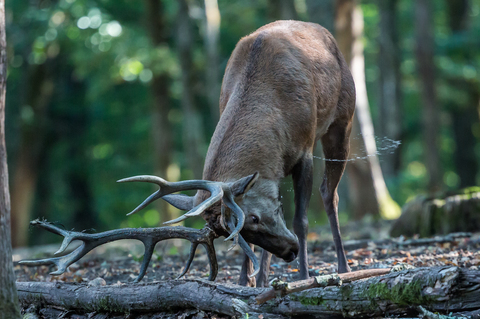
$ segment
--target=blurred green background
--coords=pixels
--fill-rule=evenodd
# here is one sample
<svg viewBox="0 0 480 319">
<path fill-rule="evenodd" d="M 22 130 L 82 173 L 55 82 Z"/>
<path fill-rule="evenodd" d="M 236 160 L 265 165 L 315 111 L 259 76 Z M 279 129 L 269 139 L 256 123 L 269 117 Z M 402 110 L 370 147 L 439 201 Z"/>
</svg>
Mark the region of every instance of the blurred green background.
<svg viewBox="0 0 480 319">
<path fill-rule="evenodd" d="M 204 157 L 218 118 L 218 100 L 222 76 L 229 56 L 240 38 L 277 19 L 295 19 L 320 23 L 326 27 L 338 38 L 338 8 L 350 1 L 362 13 L 363 33 L 358 40 L 364 45 L 365 79 L 379 160 L 391 198 L 401 206 L 418 194 L 451 190 L 480 184 L 479 165 L 480 159 L 480 0 L 411 1 L 407 0 L 321 1 L 299 0 L 180 0 L 6 0 L 8 63 L 6 129 L 12 212 L 14 246 L 45 243 L 59 238 L 28 228 L 28 220 L 40 217 L 63 224 L 67 228 L 104 230 L 122 227 L 156 227 L 163 219 L 179 213 L 160 204 L 128 218 L 124 215 L 141 202 L 155 188 L 140 184 L 115 184 L 116 180 L 133 175 L 154 174 L 172 180 L 200 178 Z M 434 88 L 427 100 L 434 103 L 437 159 L 430 163 L 425 136 L 431 128 L 426 122 L 425 82 Z M 340 188 L 341 222 L 364 217 L 355 213 L 355 187 L 346 187 L 352 178 L 346 176 Z M 320 148 L 315 161 L 317 175 L 310 215 L 311 226 L 327 222 L 317 191 L 322 167 Z M 287 216 L 291 216 L 292 191 L 287 180 L 282 188 L 286 204 Z M 422 58 L 431 62 L 434 71 L 422 77 Z M 366 211 L 363 215 L 388 216 L 377 211 Z M 427 56 L 422 57 L 418 50 L 423 45 Z M 201 219 L 189 223 L 201 228 Z M 427 7 L 427 17 L 422 16 L 422 5 Z"/>
</svg>

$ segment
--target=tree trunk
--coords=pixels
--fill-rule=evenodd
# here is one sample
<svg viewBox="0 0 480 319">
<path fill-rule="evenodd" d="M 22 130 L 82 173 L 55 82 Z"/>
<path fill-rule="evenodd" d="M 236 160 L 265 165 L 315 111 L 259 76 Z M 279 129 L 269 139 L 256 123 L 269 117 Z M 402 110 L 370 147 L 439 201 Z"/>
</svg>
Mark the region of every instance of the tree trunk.
<svg viewBox="0 0 480 319">
<path fill-rule="evenodd" d="M 54 306 L 70 310 L 111 312 L 124 313 L 187 311 L 191 308 L 239 318 L 250 317 L 255 318 L 261 314 L 266 318 L 278 318 L 315 316 L 315 318 L 350 318 L 388 316 L 395 316 L 420 312 L 419 305 L 431 311 L 455 315 L 467 309 L 471 311 L 480 308 L 480 271 L 446 266 L 445 267 L 421 268 L 391 273 L 387 275 L 354 282 L 337 287 L 311 289 L 289 295 L 283 298 L 274 300 L 262 305 L 256 303 L 255 297 L 269 289 L 267 288 L 253 288 L 222 284 L 200 280 L 180 280 L 143 284 L 128 284 L 98 287 L 74 284 L 42 282 L 17 282 L 21 303 L 27 307 L 31 305 Z"/>
<path fill-rule="evenodd" d="M 441 196 L 429 197 L 419 196 L 409 202 L 403 207 L 401 216 L 396 220 L 391 229 L 390 235 L 395 237 L 402 236 L 411 236 L 418 235 L 425 237 L 441 234 L 448 234 L 454 232 L 474 232 L 480 230 L 480 187 L 471 187 L 459 191 L 455 194 L 448 193 Z"/>
<path fill-rule="evenodd" d="M 454 137 L 456 147 L 454 155 L 455 170 L 459 176 L 460 180 L 459 185 L 448 185 L 451 186 L 458 186 L 462 188 L 470 186 L 476 185 L 476 176 L 478 172 L 478 162 L 475 153 L 476 139 L 473 133 L 473 125 L 479 121 L 479 115 L 476 110 L 479 97 L 478 85 L 476 81 L 472 83 L 461 76 L 460 78 L 447 78 L 448 83 L 457 91 L 465 95 L 465 99 L 457 99 L 453 98 L 448 101 L 447 106 L 451 112 Z M 451 39 L 462 39 L 462 34 L 468 32 L 469 20 L 469 4 L 467 0 L 448 0 L 447 4 L 451 34 Z M 451 59 L 460 63 L 470 65 L 474 63 L 474 58 L 471 53 L 471 50 L 450 50 L 454 52 L 449 54 Z M 465 47 L 469 44 L 464 43 Z"/>
<path fill-rule="evenodd" d="M 400 208 L 391 198 L 385 183 L 378 159 L 373 126 L 370 114 L 365 78 L 365 71 L 362 39 L 363 27 L 363 15 L 355 0 L 336 0 L 336 37 L 339 47 L 351 69 L 356 88 L 356 108 L 350 141 L 350 161 L 347 166 L 351 207 L 355 218 L 359 219 L 368 214 L 379 216 L 390 219 L 399 217 Z"/>
<path fill-rule="evenodd" d="M 211 116 L 212 127 L 215 126 L 219 119 L 219 101 L 221 82 L 220 84 L 219 67 L 219 49 L 218 44 L 221 18 L 217 0 L 204 0 L 205 12 L 205 29 L 204 40 L 206 49 L 207 61 L 206 81 L 207 95 Z"/>
<path fill-rule="evenodd" d="M 268 0 L 268 16 L 271 21 L 280 20 L 298 20 L 298 15 L 294 4 L 294 0 Z"/>
<path fill-rule="evenodd" d="M 335 5 L 334 0 L 324 0 L 320 1 L 316 0 L 306 0 L 307 9 L 308 13 L 308 17 L 309 21 L 322 25 L 324 27 L 333 34 L 335 32 L 334 28 L 335 22 Z"/>
<path fill-rule="evenodd" d="M 5 5 L 4 0 L 0 0 L 0 318 L 11 319 L 20 318 L 19 307 L 15 282 L 15 275 L 13 271 L 11 238 L 10 225 L 10 201 L 8 183 L 8 177 L 7 158 L 5 140 L 5 101 L 7 68 L 6 63 L 6 55 L 5 14 Z"/>
<path fill-rule="evenodd" d="M 184 152 L 186 156 L 188 167 L 192 172 L 192 178 L 197 179 L 202 179 L 204 156 L 201 155 L 200 147 L 204 145 L 203 140 L 203 133 L 200 115 L 196 109 L 194 93 L 193 89 L 194 85 L 194 70 L 192 54 L 193 35 L 191 23 L 189 15 L 189 8 L 187 0 L 179 0 L 178 22 L 177 37 L 177 43 L 182 74 L 181 78 L 182 86 L 182 104 L 184 120 L 183 133 Z"/>
<path fill-rule="evenodd" d="M 399 65 L 401 51 L 398 46 L 398 37 L 396 23 L 396 10 L 397 0 L 379 0 L 380 12 L 380 26 L 379 47 L 380 45 L 379 58 L 380 83 L 379 94 L 379 117 L 378 121 L 379 133 L 382 138 L 387 138 L 396 141 L 402 140 L 402 127 L 400 78 Z M 400 149 L 392 149 L 387 153 L 383 154 L 382 169 L 387 179 L 398 174 L 400 167 Z M 386 140 L 387 144 L 390 141 Z"/>
<path fill-rule="evenodd" d="M 44 150 L 47 132 L 47 109 L 54 91 L 54 84 L 49 74 L 50 69 L 47 62 L 34 67 L 26 86 L 27 95 L 23 112 L 28 115 L 22 119 L 20 145 L 15 171 L 13 175 L 12 192 L 12 241 L 13 247 L 26 246 L 28 242 L 28 231 L 30 216 L 35 195 L 40 159 Z"/>
<path fill-rule="evenodd" d="M 152 129 L 154 157 L 154 174 L 166 178 L 167 176 L 167 169 L 171 162 L 172 154 L 172 128 L 168 118 L 168 114 L 170 109 L 169 90 L 171 80 L 168 73 L 164 72 L 159 74 L 154 74 L 151 84 L 151 90 L 153 98 L 152 113 Z M 162 4 L 162 0 L 145 0 L 147 19 L 147 28 L 150 34 L 151 40 L 155 47 L 166 44 L 168 37 L 168 33 L 166 29 L 164 9 Z M 156 201 L 155 204 L 160 213 L 161 221 L 166 221 L 176 218 L 165 201 Z"/>
<path fill-rule="evenodd" d="M 439 151 L 440 147 L 438 139 L 440 130 L 439 111 L 437 104 L 437 98 L 435 88 L 434 44 L 433 23 L 433 19 L 432 15 L 433 9 L 431 0 L 418 0 L 416 3 L 416 14 L 415 18 L 416 28 L 416 54 L 418 71 L 421 90 L 421 98 L 423 106 L 423 116 L 425 155 L 425 164 L 428 174 L 428 189 L 430 193 L 437 192 L 443 188 L 441 167 Z"/>
</svg>

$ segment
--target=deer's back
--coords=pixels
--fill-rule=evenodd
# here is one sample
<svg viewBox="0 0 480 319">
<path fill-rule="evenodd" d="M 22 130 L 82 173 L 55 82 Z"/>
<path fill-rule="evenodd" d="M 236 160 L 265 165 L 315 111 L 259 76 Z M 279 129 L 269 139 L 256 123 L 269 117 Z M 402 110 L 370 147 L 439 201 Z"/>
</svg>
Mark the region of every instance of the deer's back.
<svg viewBox="0 0 480 319">
<path fill-rule="evenodd" d="M 354 110 L 349 106 L 337 106 L 340 94 L 354 94 L 353 80 L 331 34 L 319 25 L 295 21 L 277 21 L 261 28 L 240 40 L 230 58 L 225 72 L 220 99 L 220 107 L 221 117 L 211 141 L 205 164 L 204 179 L 223 180 L 244 176 L 258 170 L 265 178 L 278 179 L 288 174 L 297 161 L 307 152 L 311 152 L 316 140 L 325 134 L 330 124 L 340 117 L 350 118 Z"/>
</svg>

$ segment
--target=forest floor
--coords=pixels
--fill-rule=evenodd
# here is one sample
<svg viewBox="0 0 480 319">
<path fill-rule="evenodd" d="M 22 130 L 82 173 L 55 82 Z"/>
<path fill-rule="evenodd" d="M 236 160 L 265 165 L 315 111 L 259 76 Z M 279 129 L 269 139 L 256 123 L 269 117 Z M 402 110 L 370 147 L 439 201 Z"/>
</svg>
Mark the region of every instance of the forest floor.
<svg viewBox="0 0 480 319">
<path fill-rule="evenodd" d="M 367 225 L 351 224 L 341 231 L 351 235 L 349 240 L 344 241 L 348 262 L 352 271 L 373 268 L 387 268 L 399 263 L 407 263 L 416 267 L 425 267 L 449 265 L 479 270 L 480 264 L 480 234 L 462 233 L 426 239 L 387 238 L 387 224 Z M 30 258 L 37 259 L 52 255 L 53 246 L 43 246 L 22 250 L 14 250 L 15 269 L 17 281 L 72 282 L 99 285 L 118 285 L 132 281 L 138 276 L 144 246 L 135 241 L 124 240 L 105 245 L 96 249 L 78 262 L 69 267 L 68 271 L 59 276 L 48 275 L 54 269 L 48 266 L 30 267 L 17 264 L 18 259 Z M 152 261 L 142 282 L 154 282 L 174 279 L 181 271 L 186 262 L 189 248 L 188 242 L 171 240 L 158 244 Z M 309 259 L 311 275 L 336 273 L 336 255 L 328 228 L 318 228 L 309 234 Z M 216 283 L 237 283 L 243 258 L 241 251 L 237 249 L 227 252 L 228 245 L 221 238 L 216 244 L 219 272 Z M 288 282 L 299 280 L 297 261 L 287 263 L 273 256 L 270 269 L 270 279 L 277 278 Z M 203 249 L 198 249 L 195 259 L 185 279 L 208 278 L 209 269 L 207 257 Z M 159 314 L 140 318 L 226 318 L 214 314 L 196 310 L 174 314 Z M 55 313 L 63 318 L 86 318 L 85 316 L 77 317 L 75 313 L 55 309 L 51 309 L 39 317 L 49 318 Z M 374 237 L 374 239 L 356 239 L 355 237 Z M 107 318 L 124 318 L 116 316 Z"/>
</svg>

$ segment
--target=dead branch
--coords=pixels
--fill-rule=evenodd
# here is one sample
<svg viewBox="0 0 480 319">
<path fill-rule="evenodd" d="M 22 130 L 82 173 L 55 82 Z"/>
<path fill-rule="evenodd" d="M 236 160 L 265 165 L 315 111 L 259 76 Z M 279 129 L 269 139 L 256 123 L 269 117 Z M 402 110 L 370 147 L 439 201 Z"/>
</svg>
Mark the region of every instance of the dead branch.
<svg viewBox="0 0 480 319">
<path fill-rule="evenodd" d="M 230 316 L 241 317 L 245 315 L 263 314 L 264 318 L 280 318 L 294 315 L 299 316 L 313 315 L 319 318 L 345 317 L 350 318 L 364 316 L 371 317 L 401 315 L 407 312 L 418 312 L 419 306 L 431 312 L 450 316 L 467 311 L 473 313 L 480 308 L 480 271 L 461 268 L 459 267 L 439 267 L 411 269 L 345 284 L 339 287 L 315 288 L 299 292 L 258 305 L 255 297 L 269 289 L 262 288 L 251 288 L 232 285 L 227 285 L 201 280 L 178 280 L 145 284 L 127 284 L 97 287 L 80 284 L 32 282 L 18 282 L 17 287 L 22 305 L 27 306 L 33 304 L 59 307 L 68 310 L 121 313 L 172 312 L 180 310 L 196 309 Z"/>
<path fill-rule="evenodd" d="M 343 284 L 370 277 L 384 275 L 390 272 L 390 268 L 387 269 L 369 269 L 340 274 L 323 275 L 312 277 L 308 279 L 289 283 L 287 283 L 280 281 L 276 281 L 272 283 L 272 288 L 256 297 L 256 300 L 259 305 L 278 296 L 285 296 L 292 293 L 314 288 L 332 286 L 340 286 Z"/>
</svg>

